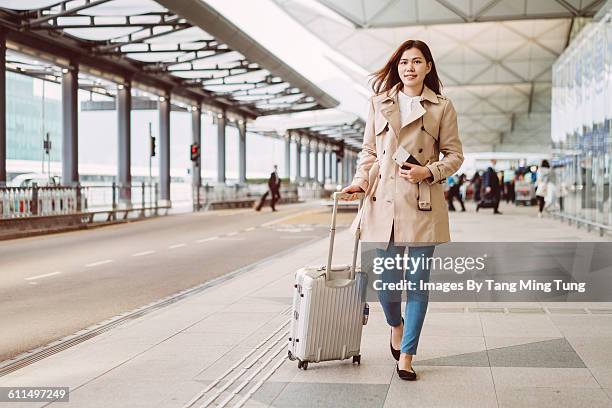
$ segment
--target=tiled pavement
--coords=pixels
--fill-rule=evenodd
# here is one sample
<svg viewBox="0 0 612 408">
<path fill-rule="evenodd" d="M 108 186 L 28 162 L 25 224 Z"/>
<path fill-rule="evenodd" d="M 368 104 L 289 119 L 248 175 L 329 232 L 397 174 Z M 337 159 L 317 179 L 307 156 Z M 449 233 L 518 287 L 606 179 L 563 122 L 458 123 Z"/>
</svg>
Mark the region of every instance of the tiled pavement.
<svg viewBox="0 0 612 408">
<path fill-rule="evenodd" d="M 430 303 L 414 366 L 420 377 L 417 382 L 404 382 L 397 378 L 388 348 L 388 328 L 378 304 L 372 304 L 369 322 L 364 330 L 361 366 L 354 365 L 349 361 L 311 364 L 307 371 L 297 370 L 296 363 L 286 359 L 286 343 L 293 274 L 299 266 L 321 264 L 328 243 L 323 240 L 271 260 L 220 284 L 0 378 L 0 386 L 70 386 L 70 402 L 49 405 L 78 407 L 182 407 L 192 400 L 192 406 L 311 407 L 612 407 L 612 303 Z M 509 208 L 504 216 L 466 214 L 453 214 L 454 238 L 468 240 L 476 233 L 482 241 L 499 239 L 500 228 L 513 241 L 523 232 L 526 224 L 533 226 L 530 239 L 548 240 L 556 237 L 570 237 L 574 240 L 587 239 L 593 236 L 547 219 L 541 220 Z M 338 263 L 349 261 L 351 240 L 346 231 L 337 235 Z M 48 405 L 23 403 L 15 404 L 0 403 L 0 407 L 39 407 Z M 494 225 L 481 221 L 495 218 Z"/>
</svg>

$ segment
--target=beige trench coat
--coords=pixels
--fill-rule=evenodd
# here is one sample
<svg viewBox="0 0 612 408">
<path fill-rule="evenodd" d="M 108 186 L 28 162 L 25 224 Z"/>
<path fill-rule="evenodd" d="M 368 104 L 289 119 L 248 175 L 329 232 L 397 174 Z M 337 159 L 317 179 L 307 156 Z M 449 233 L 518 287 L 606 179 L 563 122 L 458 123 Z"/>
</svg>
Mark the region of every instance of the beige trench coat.
<svg viewBox="0 0 612 408">
<path fill-rule="evenodd" d="M 444 180 L 459 169 L 463 161 L 462 145 L 458 133 L 456 112 L 451 101 L 445 97 L 434 93 L 431 89 L 424 87 L 419 104 L 414 107 L 408 123 L 401 127 L 397 93 L 402 85 L 398 84 L 394 89 L 372 96 L 357 169 L 352 184 L 360 186 L 366 193 L 363 207 L 350 227 L 355 234 L 357 225 L 361 223 L 361 241 L 384 243 L 389 241 L 392 229 L 394 229 L 394 241 L 398 243 L 442 243 L 450 240 L 448 209 L 444 196 Z M 399 167 L 391 158 L 399 145 L 400 144 L 422 164 L 429 168 L 433 176 L 417 184 L 399 177 Z M 419 200 L 422 208 L 431 208 L 428 212 L 419 209 Z"/>
</svg>

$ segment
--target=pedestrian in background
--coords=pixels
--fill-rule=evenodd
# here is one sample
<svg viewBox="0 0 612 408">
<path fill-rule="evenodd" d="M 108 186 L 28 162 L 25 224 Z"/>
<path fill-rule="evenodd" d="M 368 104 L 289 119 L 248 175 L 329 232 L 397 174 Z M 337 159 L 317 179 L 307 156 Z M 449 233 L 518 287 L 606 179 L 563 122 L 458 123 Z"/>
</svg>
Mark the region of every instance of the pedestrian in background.
<svg viewBox="0 0 612 408">
<path fill-rule="evenodd" d="M 461 206 L 461 212 L 465 212 L 465 208 L 463 200 L 460 191 L 466 175 L 462 174 L 458 176 L 451 176 L 448 181 L 452 180 L 452 185 L 449 181 L 449 186 L 448 197 L 447 199 L 449 211 L 456 211 L 453 202 L 454 198 L 458 200 Z"/>
<path fill-rule="evenodd" d="M 542 218 L 545 205 L 545 197 L 547 196 L 548 192 L 550 173 L 550 165 L 548 161 L 544 159 L 541 163 L 540 167 L 537 172 L 536 181 L 536 192 L 535 192 L 538 203 L 539 212 L 537 217 Z"/>
<path fill-rule="evenodd" d="M 515 199 L 515 191 L 514 180 L 516 176 L 514 169 L 510 169 L 509 171 L 505 173 L 503 183 L 504 181 L 504 188 L 506 203 L 514 203 Z"/>
<path fill-rule="evenodd" d="M 500 199 L 500 195 L 501 191 L 499 178 L 494 168 L 496 164 L 496 160 L 491 160 L 491 164 L 484 173 L 482 178 L 483 194 L 482 200 L 477 204 L 476 211 L 478 212 L 480 208 L 494 208 L 494 214 L 503 214 L 498 210 Z"/>
<path fill-rule="evenodd" d="M 500 201 L 506 199 L 506 193 L 504 181 L 504 173 L 505 173 L 502 169 L 497 175 L 498 175 L 498 177 L 500 188 Z"/>
<path fill-rule="evenodd" d="M 481 197 L 482 179 L 480 174 L 477 170 L 472 178 L 471 182 L 473 194 L 473 198 L 474 202 L 478 203 L 481 201 Z"/>
<path fill-rule="evenodd" d="M 562 213 L 564 210 L 564 199 L 567 194 L 568 190 L 567 187 L 567 183 L 561 178 L 559 182 L 558 183 L 558 190 L 557 192 L 559 209 Z"/>
<path fill-rule="evenodd" d="M 278 175 L 277 169 L 277 165 L 274 165 L 274 169 L 269 178 L 267 183 L 268 185 L 268 189 L 262 196 L 256 208 L 256 211 L 260 211 L 264 204 L 269 193 L 270 195 L 270 204 L 272 211 L 276 211 L 275 206 L 277 202 L 280 198 L 280 189 L 281 181 Z"/>
</svg>

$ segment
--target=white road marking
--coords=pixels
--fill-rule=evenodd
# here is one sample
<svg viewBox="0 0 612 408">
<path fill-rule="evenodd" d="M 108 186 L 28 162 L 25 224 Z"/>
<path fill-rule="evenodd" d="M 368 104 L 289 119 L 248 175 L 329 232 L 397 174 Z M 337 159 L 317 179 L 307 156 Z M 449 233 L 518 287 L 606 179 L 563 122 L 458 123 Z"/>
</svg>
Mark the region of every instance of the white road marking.
<svg viewBox="0 0 612 408">
<path fill-rule="evenodd" d="M 88 264 L 85 265 L 85 267 L 93 267 L 102 265 L 114 262 L 115 261 L 111 260 L 107 259 L 108 260 L 104 260 Z"/>
<path fill-rule="evenodd" d="M 36 285 L 39 283 L 35 282 L 27 282 L 31 285 Z"/>
<path fill-rule="evenodd" d="M 133 257 L 138 257 L 152 254 L 156 252 L 157 251 L 151 250 L 147 250 L 149 251 L 145 251 L 132 254 Z"/>
<path fill-rule="evenodd" d="M 211 237 L 203 239 L 196 240 L 195 242 L 200 243 L 202 243 L 210 241 L 217 239 L 218 239 L 218 236 L 214 236 L 212 237 Z"/>
<path fill-rule="evenodd" d="M 227 237 L 223 237 L 219 239 L 222 240 L 237 241 L 241 241 L 246 239 L 245 238 L 237 237 L 233 238 Z"/>
<path fill-rule="evenodd" d="M 226 236 L 229 237 L 233 236 L 238 234 L 238 232 L 229 232 L 231 233 L 227 233 Z"/>
<path fill-rule="evenodd" d="M 244 230 L 245 232 L 252 231 L 256 228 L 254 227 L 250 227 L 248 228 L 247 228 Z"/>
<path fill-rule="evenodd" d="M 184 243 L 178 243 L 180 244 L 176 244 L 169 246 L 168 245 L 168 249 L 174 249 L 182 247 L 184 247 L 187 245 Z"/>
<path fill-rule="evenodd" d="M 50 273 L 47 274 L 39 275 L 31 277 L 25 278 L 26 281 L 29 281 L 43 278 L 53 276 L 60 274 L 62 273 L 58 271 Z"/>
</svg>

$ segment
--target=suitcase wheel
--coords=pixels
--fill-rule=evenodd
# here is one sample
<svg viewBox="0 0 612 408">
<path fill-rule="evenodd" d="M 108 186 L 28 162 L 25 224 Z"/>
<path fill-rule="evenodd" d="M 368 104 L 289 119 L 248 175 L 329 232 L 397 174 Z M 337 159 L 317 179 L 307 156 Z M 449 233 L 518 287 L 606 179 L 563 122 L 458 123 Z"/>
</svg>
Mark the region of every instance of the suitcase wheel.
<svg viewBox="0 0 612 408">
<path fill-rule="evenodd" d="M 304 361 L 298 360 L 298 369 L 308 370 L 307 369 L 308 365 L 308 361 Z"/>
<path fill-rule="evenodd" d="M 288 358 L 292 361 L 293 361 L 297 358 L 295 358 L 290 350 L 288 350 Z"/>
<path fill-rule="evenodd" d="M 360 365 L 361 357 L 361 355 L 355 355 L 357 356 L 353 356 L 353 364 L 358 363 L 356 364 Z"/>
</svg>

